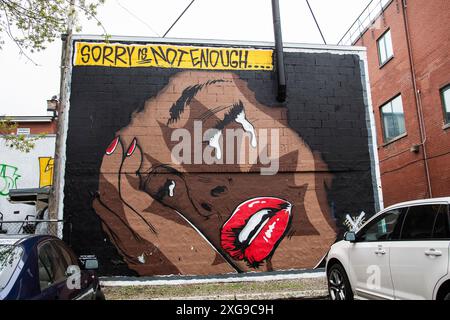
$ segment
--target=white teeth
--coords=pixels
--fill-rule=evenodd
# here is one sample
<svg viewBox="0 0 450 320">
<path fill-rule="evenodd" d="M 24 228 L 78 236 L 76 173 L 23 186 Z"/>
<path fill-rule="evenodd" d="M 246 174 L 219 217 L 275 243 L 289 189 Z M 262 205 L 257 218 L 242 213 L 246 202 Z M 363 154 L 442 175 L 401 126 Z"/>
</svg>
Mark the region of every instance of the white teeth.
<svg viewBox="0 0 450 320">
<path fill-rule="evenodd" d="M 251 232 L 261 223 L 262 219 L 266 217 L 269 212 L 269 210 L 267 209 L 263 209 L 252 216 L 249 220 L 246 225 L 240 233 L 238 237 L 238 240 L 242 243 L 246 241 L 250 235 Z M 249 243 L 251 243 L 265 225 L 265 224 L 270 220 L 266 218 L 266 219 L 259 227 L 257 231 L 254 236 L 250 239 Z"/>
<path fill-rule="evenodd" d="M 215 149 L 216 158 L 220 160 L 222 157 L 222 152 L 220 144 L 220 137 L 222 136 L 222 132 L 220 130 L 216 129 L 215 129 L 216 131 L 212 137 L 212 138 L 209 139 L 209 146 L 210 146 Z"/>
<path fill-rule="evenodd" d="M 171 183 L 168 188 L 169 188 L 169 196 L 172 197 L 174 196 L 174 192 L 175 186 L 176 186 L 175 181 L 172 180 Z"/>
<path fill-rule="evenodd" d="M 237 123 L 241 124 L 245 132 L 250 133 L 251 135 L 251 146 L 254 148 L 258 147 L 257 146 L 257 141 L 254 127 L 253 126 L 246 118 L 246 115 L 244 110 L 242 110 L 241 113 L 238 114 L 235 120 Z"/>
</svg>

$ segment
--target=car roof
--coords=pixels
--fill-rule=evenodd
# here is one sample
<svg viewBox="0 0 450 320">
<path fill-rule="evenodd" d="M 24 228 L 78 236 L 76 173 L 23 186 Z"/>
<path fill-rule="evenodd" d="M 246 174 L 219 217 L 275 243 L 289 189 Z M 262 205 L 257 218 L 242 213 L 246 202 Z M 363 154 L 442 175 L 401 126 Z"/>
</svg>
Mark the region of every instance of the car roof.
<svg viewBox="0 0 450 320">
<path fill-rule="evenodd" d="M 379 211 L 375 214 L 371 216 L 368 220 L 364 222 L 363 226 L 361 226 L 360 230 L 373 220 L 379 216 L 381 214 L 393 209 L 424 204 L 442 203 L 446 203 L 450 204 L 450 197 L 439 197 L 437 198 L 433 198 L 414 200 L 397 203 L 388 207 L 385 208 Z"/>
<path fill-rule="evenodd" d="M 30 237 L 31 237 L 31 235 L 23 234 L 19 234 L 9 235 L 1 234 L 0 237 L 0 245 L 13 245 L 18 243 Z"/>
<path fill-rule="evenodd" d="M 24 234 L 10 234 L 12 235 L 6 234 L 0 234 L 0 245 L 16 245 L 22 243 L 31 243 L 37 241 L 42 238 L 53 238 L 52 236 L 44 235 Z"/>
<path fill-rule="evenodd" d="M 450 203 L 450 197 L 440 197 L 438 198 L 432 198 L 416 200 L 408 201 L 403 202 L 392 205 L 388 207 L 383 210 L 384 211 L 394 208 L 407 206 L 411 206 L 416 205 L 433 203 L 442 202 Z"/>
</svg>

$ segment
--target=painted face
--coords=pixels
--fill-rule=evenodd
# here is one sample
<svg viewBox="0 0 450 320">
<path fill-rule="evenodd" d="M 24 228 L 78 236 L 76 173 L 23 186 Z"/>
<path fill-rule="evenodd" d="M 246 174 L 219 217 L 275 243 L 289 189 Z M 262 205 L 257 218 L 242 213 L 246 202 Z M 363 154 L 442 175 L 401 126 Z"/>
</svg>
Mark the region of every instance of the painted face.
<svg viewBox="0 0 450 320">
<path fill-rule="evenodd" d="M 111 144 L 106 146 L 101 168 L 98 194 L 93 204 L 106 232 L 130 267 L 142 275 L 163 274 L 216 274 L 236 271 L 267 270 L 312 267 L 319 262 L 336 237 L 335 227 L 329 215 L 325 191 L 332 178 L 318 154 L 314 154 L 287 122 L 287 109 L 279 107 L 270 107 L 260 104 L 245 82 L 232 73 L 187 71 L 177 74 L 159 94 L 147 102 L 143 111 L 133 114 L 129 125 L 111 137 Z"/>
</svg>

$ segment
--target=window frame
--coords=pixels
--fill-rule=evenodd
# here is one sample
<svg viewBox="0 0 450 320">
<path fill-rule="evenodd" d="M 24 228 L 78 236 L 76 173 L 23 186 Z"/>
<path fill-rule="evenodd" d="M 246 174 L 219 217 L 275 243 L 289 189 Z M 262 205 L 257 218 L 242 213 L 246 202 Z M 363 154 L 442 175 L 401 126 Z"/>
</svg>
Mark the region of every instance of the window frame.
<svg viewBox="0 0 450 320">
<path fill-rule="evenodd" d="M 439 89 L 440 95 L 441 104 L 443 112 L 444 126 L 446 127 L 450 127 L 450 117 L 447 117 L 447 107 L 446 101 L 444 97 L 444 92 L 450 90 L 450 83 L 448 83 L 448 84 Z M 449 112 L 448 113 L 450 113 L 450 101 L 447 101 L 448 105 Z"/>
<path fill-rule="evenodd" d="M 379 66 L 381 68 L 394 58 L 394 51 L 393 46 L 391 29 L 389 28 L 383 32 L 377 39 L 376 41 L 378 58 Z M 385 38 L 388 33 L 390 34 L 390 47 L 392 48 L 392 52 L 390 56 L 387 55 L 387 53 L 386 48 L 387 48 Z M 384 48 L 386 56 L 385 60 L 383 62 L 381 59 L 380 42 L 383 41 Z"/>
<path fill-rule="evenodd" d="M 401 92 L 393 97 L 382 104 L 379 108 L 381 126 L 383 139 L 383 144 L 386 145 L 399 139 L 407 135 L 406 125 L 405 112 L 403 106 L 403 100 Z M 396 98 L 400 98 L 403 113 L 404 131 L 404 132 L 388 140 L 386 136 L 386 129 L 382 109 L 389 104 L 390 104 L 392 111 L 392 103 Z"/>
</svg>

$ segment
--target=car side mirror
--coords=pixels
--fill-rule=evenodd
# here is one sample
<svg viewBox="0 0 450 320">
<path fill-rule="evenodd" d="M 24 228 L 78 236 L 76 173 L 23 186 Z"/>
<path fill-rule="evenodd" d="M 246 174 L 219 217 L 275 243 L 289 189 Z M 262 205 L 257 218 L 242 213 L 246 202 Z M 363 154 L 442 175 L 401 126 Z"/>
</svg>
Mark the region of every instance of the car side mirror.
<svg viewBox="0 0 450 320">
<path fill-rule="evenodd" d="M 79 260 L 81 264 L 81 267 L 85 270 L 97 270 L 98 268 L 98 261 L 95 255 L 84 255 L 79 257 Z"/>
<path fill-rule="evenodd" d="M 352 242 L 356 242 L 356 236 L 355 232 L 351 231 L 349 231 L 345 233 L 344 238 L 345 241 L 348 241 L 354 243 Z"/>
</svg>

